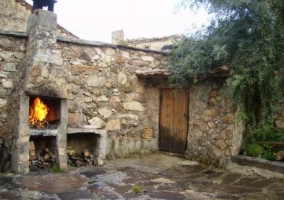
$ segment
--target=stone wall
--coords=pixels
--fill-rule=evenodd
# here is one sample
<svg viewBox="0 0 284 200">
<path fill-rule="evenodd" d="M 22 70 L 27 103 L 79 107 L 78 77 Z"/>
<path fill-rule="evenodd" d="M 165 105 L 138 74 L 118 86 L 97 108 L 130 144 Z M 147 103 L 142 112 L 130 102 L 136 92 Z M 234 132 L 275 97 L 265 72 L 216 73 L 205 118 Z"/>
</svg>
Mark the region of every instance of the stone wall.
<svg viewBox="0 0 284 200">
<path fill-rule="evenodd" d="M 8 30 L 25 32 L 27 25 L 28 18 L 31 13 L 31 11 L 28 7 L 24 6 L 20 3 L 15 0 L 1 0 L 0 3 L 1 12 L 0 15 L 1 20 L 0 21 L 0 26 L 2 30 Z"/>
<path fill-rule="evenodd" d="M 226 87 L 224 78 L 220 78 L 218 79 L 213 79 L 201 82 L 201 83 L 191 86 L 190 91 L 189 121 L 188 144 L 188 148 L 186 153 L 187 157 L 210 164 L 219 165 L 223 165 L 227 162 L 231 155 L 237 155 L 240 149 L 242 140 L 242 131 L 243 129 L 242 122 L 237 120 L 237 114 L 233 113 L 231 109 L 231 105 Z"/>
<path fill-rule="evenodd" d="M 158 149 L 158 144 L 157 139 L 144 139 L 142 140 L 138 138 L 125 138 L 109 137 L 107 143 L 107 158 L 109 159 L 122 158 L 131 157 L 137 155 L 141 156 L 153 153 L 157 151 Z"/>
<path fill-rule="evenodd" d="M 70 40 L 59 40 L 57 44 L 57 49 L 52 51 L 52 56 L 38 52 L 36 58 L 29 60 L 29 56 L 33 54 L 30 47 L 26 47 L 27 39 L 26 34 L 18 35 L 12 32 L 1 32 L 0 37 L 1 42 L 0 49 L 0 67 L 1 83 L 0 87 L 1 95 L 1 113 L 0 118 L 1 122 L 1 126 L 7 127 L 8 105 L 13 106 L 13 102 L 7 102 L 16 84 L 24 80 L 20 76 L 24 75 L 23 66 L 28 64 L 31 68 L 31 77 L 26 89 L 28 93 L 35 94 L 38 92 L 33 89 L 30 92 L 30 88 L 37 88 L 39 84 L 47 78 L 49 70 L 45 70 L 46 63 L 51 63 L 56 68 L 62 68 L 61 72 L 57 70 L 59 76 L 65 77 L 65 81 L 58 79 L 53 79 L 55 85 L 59 85 L 64 82 L 67 92 L 69 108 L 69 127 L 81 127 L 87 125 L 100 129 L 104 129 L 108 130 L 108 135 L 119 139 L 124 137 L 141 138 L 141 134 L 145 125 L 149 126 L 153 129 L 154 135 L 153 145 L 156 149 L 150 148 L 157 151 L 158 122 L 159 116 L 159 90 L 155 81 L 147 81 L 138 79 L 135 72 L 137 69 L 142 70 L 146 70 L 167 67 L 166 57 L 163 53 L 151 51 L 134 49 L 128 47 L 89 43 L 82 44 L 80 40 L 75 40 L 68 42 Z M 144 145 L 140 149 L 149 148 Z M 131 151 L 128 151 L 127 155 L 132 155 Z M 120 153 L 113 155 L 121 157 Z"/>
<path fill-rule="evenodd" d="M 0 10 L 1 8 L 0 17 L 0 30 L 11 31 L 26 32 L 28 19 L 31 14 L 32 10 L 32 6 L 23 0 L 1 0 L 0 3 Z M 59 25 L 58 24 L 57 31 L 57 35 L 65 37 L 76 38 L 78 38 L 77 37 Z"/>
<path fill-rule="evenodd" d="M 67 77 L 68 87 L 69 115 L 69 124 L 72 126 L 78 126 L 88 124 L 96 128 L 108 130 L 109 136 L 117 136 L 140 137 L 144 126 L 149 124 L 154 130 L 154 135 L 157 136 L 158 132 L 158 96 L 158 89 L 154 96 L 152 90 L 145 87 L 147 83 L 143 80 L 138 79 L 135 72 L 138 69 L 147 69 L 164 68 L 166 65 L 165 56 L 161 53 L 149 51 L 136 50 L 121 46 L 101 45 L 94 46 L 82 45 L 77 45 L 73 43 L 57 42 L 58 54 L 64 67 L 68 70 L 69 77 Z"/>
<path fill-rule="evenodd" d="M 41 10 L 30 16 L 27 31 L 29 35 L 28 41 L 26 35 L 22 35 L 25 40 L 24 56 L 17 62 L 12 59 L 10 65 L 14 66 L 10 84 L 11 91 L 7 91 L 7 96 L 3 100 L 3 107 L 6 106 L 7 124 L 3 123 L 7 130 L 8 147 L 12 149 L 12 167 L 14 171 L 26 174 L 29 170 L 29 149 L 30 129 L 28 123 L 29 95 L 61 99 L 61 113 L 60 123 L 56 135 L 58 163 L 62 169 L 66 169 L 66 133 L 67 121 L 66 116 L 68 116 L 68 127 L 101 129 L 108 130 L 108 136 L 120 138 L 132 137 L 141 139 L 141 134 L 144 126 L 154 126 L 154 138 L 158 133 L 158 123 L 151 121 L 148 108 L 152 108 L 152 100 L 157 107 L 157 98 L 151 98 L 147 94 L 146 82 L 137 78 L 136 73 L 137 69 L 147 70 L 167 67 L 166 56 L 161 52 L 147 51 L 121 46 L 90 42 L 83 43 L 79 40 L 70 40 L 63 39 L 56 41 L 56 14 Z M 14 46 L 18 42 L 16 38 L 5 42 Z M 8 37 L 14 33 L 3 32 L 3 38 Z M 141 142 L 144 144 L 140 150 L 148 149 L 147 142 Z M 3 73 L 10 69 L 3 63 Z M 131 155 L 137 151 L 129 149 L 127 155 Z M 152 146 L 157 150 L 157 144 L 155 139 Z M 9 48 L 4 47 L 2 51 L 4 55 Z M 155 108 L 155 117 L 160 113 Z M 62 108 L 62 104 L 66 105 L 66 109 Z M 0 86 L 5 89 L 5 83 Z M 6 57 L 3 61 L 10 61 Z M 127 156 L 123 151 L 121 155 Z"/>
<path fill-rule="evenodd" d="M 25 54 L 26 47 L 25 45 L 26 41 L 26 37 L 24 35 L 20 36 L 10 35 L 6 35 L 0 34 L 0 114 L 0 127 L 6 126 L 7 124 L 8 113 L 7 112 L 7 100 L 11 93 L 14 87 L 14 82 L 19 78 L 16 76 L 20 61 L 24 58 Z"/>
</svg>

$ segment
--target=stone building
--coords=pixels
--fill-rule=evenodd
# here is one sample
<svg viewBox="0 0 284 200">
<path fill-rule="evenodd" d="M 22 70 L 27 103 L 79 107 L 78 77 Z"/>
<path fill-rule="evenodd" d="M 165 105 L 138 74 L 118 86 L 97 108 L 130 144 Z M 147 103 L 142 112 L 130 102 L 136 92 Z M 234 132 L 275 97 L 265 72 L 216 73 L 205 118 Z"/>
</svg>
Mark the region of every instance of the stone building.
<svg viewBox="0 0 284 200">
<path fill-rule="evenodd" d="M 3 31 L 11 31 L 22 32 L 26 32 L 28 19 L 32 12 L 32 6 L 24 0 L 1 0 L 0 3 L 0 7 L 1 11 L 0 16 L 0 29 Z M 60 36 L 75 38 L 79 38 L 61 26 L 57 24 L 57 35 Z"/>
<path fill-rule="evenodd" d="M 242 140 L 242 126 L 230 109 L 230 103 L 226 94 L 226 88 L 223 84 L 229 71 L 227 67 L 220 68 L 210 74 L 211 79 L 206 79 L 195 85 L 189 84 L 188 88 L 177 90 L 172 89 L 167 86 L 167 77 L 171 74 L 168 70 L 167 54 L 159 51 L 89 41 L 83 41 L 75 38 L 61 37 L 56 36 L 57 25 L 55 13 L 39 10 L 37 15 L 33 14 L 29 18 L 27 33 L 17 33 L 13 31 L 0 30 L 0 126 L 7 130 L 5 136 L 6 144 L 13 153 L 12 160 L 13 170 L 19 173 L 29 173 L 30 148 L 29 143 L 33 139 L 37 145 L 48 145 L 56 156 L 56 160 L 62 169 L 67 168 L 67 145 L 71 143 L 79 149 L 82 144 L 89 143 L 95 155 L 102 159 L 109 158 L 120 158 L 135 155 L 141 155 L 160 150 L 183 154 L 190 158 L 213 164 L 225 165 L 232 155 L 238 154 Z M 30 126 L 29 121 L 30 110 L 33 100 L 38 96 L 47 104 L 52 120 L 48 123 L 52 128 L 41 129 Z M 48 19 L 42 22 L 41 17 Z"/>
<path fill-rule="evenodd" d="M 180 39 L 183 37 L 180 35 L 175 35 L 162 37 L 148 38 L 127 39 L 125 41 L 124 35 L 124 31 L 122 30 L 112 31 L 112 44 L 125 45 L 132 47 L 140 48 L 144 49 L 148 49 L 158 51 L 163 51 L 168 52 L 166 51 L 171 50 L 167 48 L 171 48 L 175 41 Z"/>
<path fill-rule="evenodd" d="M 160 51 L 164 49 L 162 48 L 166 46 L 170 46 L 175 42 L 173 41 L 179 39 L 183 36 L 177 35 L 173 35 L 171 36 L 160 37 L 150 38 L 146 38 L 128 39 L 126 40 L 126 44 L 133 47 L 149 49 L 153 50 L 157 50 Z"/>
</svg>

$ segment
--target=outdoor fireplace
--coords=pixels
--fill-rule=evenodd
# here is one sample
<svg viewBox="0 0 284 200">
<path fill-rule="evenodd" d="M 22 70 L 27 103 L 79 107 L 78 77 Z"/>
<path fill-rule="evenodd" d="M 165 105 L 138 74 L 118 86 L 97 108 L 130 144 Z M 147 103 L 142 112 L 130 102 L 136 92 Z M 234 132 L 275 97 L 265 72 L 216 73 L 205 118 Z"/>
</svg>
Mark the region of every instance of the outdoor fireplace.
<svg viewBox="0 0 284 200">
<path fill-rule="evenodd" d="M 68 141 L 72 143 L 83 138 L 88 144 L 86 147 L 81 146 L 80 149 L 77 144 L 71 145 L 79 151 L 83 150 L 88 154 L 85 150 L 89 151 L 93 158 L 104 159 L 106 155 L 106 139 L 107 135 L 106 130 L 98 130 L 91 127 L 87 127 L 67 128 L 68 114 L 68 84 L 66 71 L 63 65 L 63 61 L 59 59 L 56 45 L 57 41 L 56 32 L 57 24 L 56 20 L 58 16 L 54 13 L 43 10 L 37 10 L 37 12 L 32 14 L 29 19 L 27 30 L 28 38 L 25 57 L 18 68 L 18 80 L 15 84 L 15 88 L 9 97 L 8 103 L 9 113 L 8 125 L 9 133 L 8 141 L 12 156 L 12 170 L 17 173 L 28 173 L 32 164 L 42 161 L 44 166 L 47 160 L 52 160 L 51 166 L 58 165 L 61 170 L 67 170 L 67 164 L 67 136 L 72 135 Z M 40 109 L 38 117 L 33 116 L 39 111 L 34 107 L 38 104 Z"/>
<path fill-rule="evenodd" d="M 59 147 L 56 142 L 58 134 L 67 134 L 65 133 L 58 133 L 58 127 L 60 127 L 61 121 L 61 105 L 62 100 L 59 98 L 48 97 L 42 96 L 29 96 L 29 115 L 27 121 L 30 129 L 29 150 L 29 167 L 41 169 L 46 169 L 52 167 L 58 163 L 57 154 Z"/>
<path fill-rule="evenodd" d="M 28 38 L 25 57 L 22 61 L 17 72 L 18 80 L 8 102 L 9 111 L 10 115 L 8 121 L 9 130 L 10 132 L 8 140 L 12 155 L 12 170 L 18 173 L 29 173 L 31 165 L 44 157 L 44 161 L 49 159 L 53 159 L 55 164 L 59 166 L 61 170 L 67 169 L 66 142 L 67 144 L 67 123 L 68 107 L 67 103 L 68 99 L 66 79 L 66 73 L 62 64 L 55 55 L 57 51 L 56 40 L 57 17 L 55 13 L 50 12 L 43 10 L 37 10 L 37 12 L 32 14 L 29 18 L 27 29 Z M 37 111 L 33 106 L 38 103 L 41 110 L 37 119 L 34 115 Z"/>
</svg>

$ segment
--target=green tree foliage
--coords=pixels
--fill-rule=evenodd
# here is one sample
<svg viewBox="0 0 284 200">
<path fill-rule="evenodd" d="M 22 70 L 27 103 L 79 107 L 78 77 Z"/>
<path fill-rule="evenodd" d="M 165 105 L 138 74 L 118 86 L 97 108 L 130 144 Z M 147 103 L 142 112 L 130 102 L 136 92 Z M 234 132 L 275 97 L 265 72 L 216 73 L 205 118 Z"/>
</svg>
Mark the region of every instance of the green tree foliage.
<svg viewBox="0 0 284 200">
<path fill-rule="evenodd" d="M 234 107 L 241 107 L 246 116 L 247 122 L 247 129 L 253 130 L 267 124 L 273 125 L 273 118 L 277 109 L 280 97 L 279 93 L 282 89 L 283 74 L 284 68 L 284 1 L 273 0 L 184 0 L 181 5 L 196 10 L 202 6 L 215 16 L 210 25 L 203 30 L 178 42 L 176 47 L 172 53 L 171 69 L 174 73 L 170 80 L 173 84 L 182 85 L 187 84 L 188 77 L 195 77 L 199 74 L 205 74 L 209 70 L 224 65 L 230 65 L 232 69 L 227 84 L 232 94 L 232 99 L 234 103 Z"/>
</svg>

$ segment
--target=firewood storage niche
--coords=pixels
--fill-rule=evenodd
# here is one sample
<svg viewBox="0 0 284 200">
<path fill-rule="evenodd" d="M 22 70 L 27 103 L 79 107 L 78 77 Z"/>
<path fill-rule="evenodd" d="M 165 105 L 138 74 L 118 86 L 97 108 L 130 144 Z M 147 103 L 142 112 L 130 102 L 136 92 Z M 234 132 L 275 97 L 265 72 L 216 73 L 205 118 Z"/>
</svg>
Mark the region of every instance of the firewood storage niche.
<svg viewBox="0 0 284 200">
<path fill-rule="evenodd" d="M 67 135 L 67 162 L 69 166 L 78 167 L 84 167 L 90 165 L 98 165 L 99 149 L 99 143 L 100 135 L 95 134 L 91 133 L 73 133 Z"/>
</svg>

